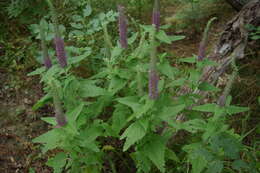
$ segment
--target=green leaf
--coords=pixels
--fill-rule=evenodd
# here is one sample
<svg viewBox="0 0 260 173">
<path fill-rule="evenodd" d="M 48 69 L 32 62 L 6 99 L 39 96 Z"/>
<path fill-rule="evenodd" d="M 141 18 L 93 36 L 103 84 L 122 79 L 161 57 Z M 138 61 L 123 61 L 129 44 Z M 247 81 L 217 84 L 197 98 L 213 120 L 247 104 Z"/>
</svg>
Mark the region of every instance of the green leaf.
<svg viewBox="0 0 260 173">
<path fill-rule="evenodd" d="M 116 107 L 113 113 L 112 120 L 112 128 L 118 135 L 120 131 L 126 124 L 127 122 L 126 118 L 127 120 L 127 115 L 130 115 L 131 113 L 130 109 L 124 105 L 120 104 L 118 104 L 114 107 Z"/>
<path fill-rule="evenodd" d="M 50 124 L 55 126 L 56 125 L 57 125 L 56 119 L 53 117 L 41 117 L 41 121 L 42 120 Z"/>
<path fill-rule="evenodd" d="M 29 171 L 29 173 L 36 173 L 34 169 L 35 168 L 31 168 L 30 166 Z"/>
<path fill-rule="evenodd" d="M 199 86 L 199 88 L 198 86 L 199 90 L 206 91 L 211 91 L 216 92 L 220 91 L 220 89 L 206 82 L 202 82 Z"/>
<path fill-rule="evenodd" d="M 131 107 L 134 112 L 137 112 L 138 110 L 141 106 L 142 105 L 137 102 L 139 102 L 139 98 L 136 96 L 129 96 L 127 97 L 119 98 L 115 99 L 120 103 L 128 106 Z"/>
<path fill-rule="evenodd" d="M 46 71 L 46 68 L 45 67 L 42 67 L 38 68 L 35 70 L 27 74 L 29 76 L 37 75 L 41 74 Z"/>
<path fill-rule="evenodd" d="M 78 15 L 73 15 L 72 17 L 73 21 L 79 22 L 84 20 L 84 18 L 82 16 Z"/>
<path fill-rule="evenodd" d="M 184 39 L 185 39 L 185 36 L 178 35 L 174 35 L 172 36 L 168 36 L 172 42 L 177 41 Z"/>
<path fill-rule="evenodd" d="M 37 137 L 32 140 L 35 143 L 40 143 L 44 144 L 43 149 L 42 147 L 42 152 L 45 153 L 49 150 L 54 149 L 61 145 L 61 139 L 62 139 L 60 135 L 61 135 L 58 130 L 60 129 L 54 129 L 52 130 L 51 130 Z"/>
<path fill-rule="evenodd" d="M 185 104 L 180 104 L 182 105 L 172 106 L 164 107 L 161 113 L 158 115 L 162 120 L 167 121 L 171 118 L 173 118 L 185 108 Z"/>
<path fill-rule="evenodd" d="M 83 16 L 86 17 L 91 15 L 92 11 L 92 9 L 90 5 L 87 5 L 83 11 Z"/>
<path fill-rule="evenodd" d="M 192 165 L 192 173 L 200 173 L 204 170 L 207 165 L 207 161 L 203 156 L 199 156 L 195 158 L 194 157 L 191 161 Z"/>
<path fill-rule="evenodd" d="M 187 121 L 181 124 L 181 128 L 190 132 L 191 133 L 195 133 L 200 130 L 204 130 L 206 126 L 206 122 L 204 120 L 200 119 L 193 119 L 188 121 Z"/>
<path fill-rule="evenodd" d="M 156 166 L 161 172 L 165 172 L 165 152 L 166 148 L 165 141 L 161 136 L 157 135 L 153 135 L 151 139 L 143 146 L 143 152 Z"/>
<path fill-rule="evenodd" d="M 121 54 L 123 50 L 121 47 L 115 46 L 117 47 L 114 47 L 111 53 L 111 59 L 114 59 L 121 55 Z"/>
<path fill-rule="evenodd" d="M 238 170 L 238 171 L 242 171 L 242 168 L 247 169 L 248 168 L 248 164 L 242 160 L 235 160 L 232 164 L 232 168 Z"/>
<path fill-rule="evenodd" d="M 140 140 L 145 136 L 148 125 L 148 120 L 144 120 L 139 120 L 130 125 L 124 132 L 121 136 L 120 139 L 121 140 L 125 138 L 126 138 L 125 145 L 124 143 L 123 151 L 124 151 L 128 150 L 130 146 L 134 144 L 138 141 Z"/>
<path fill-rule="evenodd" d="M 134 42 L 137 38 L 138 34 L 139 36 L 138 32 L 134 33 L 128 40 L 128 44 L 131 45 L 133 42 L 134 44 Z"/>
<path fill-rule="evenodd" d="M 191 143 L 193 144 L 185 145 L 183 148 L 184 151 L 187 152 L 188 156 L 188 160 L 191 162 L 192 166 L 192 173 L 200 173 L 204 170 L 208 163 L 212 158 L 212 156 L 204 147 L 201 143 Z"/>
<path fill-rule="evenodd" d="M 178 163 L 180 162 L 180 160 L 176 154 L 174 153 L 176 152 L 174 152 L 168 148 L 166 148 L 166 150 L 165 154 L 167 159 L 172 160 Z"/>
<path fill-rule="evenodd" d="M 55 157 L 49 159 L 46 164 L 47 165 L 53 168 L 54 172 L 55 173 L 61 173 L 63 169 L 63 168 L 66 164 L 67 156 L 67 154 L 63 152 L 58 153 Z"/>
<path fill-rule="evenodd" d="M 218 105 L 214 104 L 205 104 L 203 105 L 195 106 L 191 109 L 194 110 L 204 112 L 213 112 L 213 113 L 216 111 L 214 110 L 218 108 Z"/>
<path fill-rule="evenodd" d="M 152 163 L 149 158 L 148 158 L 144 155 L 142 151 L 137 151 L 135 152 L 130 154 L 133 160 L 135 161 L 137 169 L 137 173 L 143 173 L 141 172 L 148 173 L 151 171 Z"/>
<path fill-rule="evenodd" d="M 227 106 L 226 108 L 226 112 L 230 115 L 239 113 L 248 111 L 250 109 L 248 107 L 244 107 L 234 106 Z"/>
<path fill-rule="evenodd" d="M 156 38 L 160 40 L 162 42 L 169 44 L 171 44 L 172 40 L 170 38 L 164 31 L 160 30 L 156 35 Z"/>
<path fill-rule="evenodd" d="M 51 95 L 49 94 L 47 94 L 44 96 L 33 105 L 32 110 L 35 111 L 44 106 L 48 100 L 49 101 L 51 99 Z"/>
<path fill-rule="evenodd" d="M 222 161 L 217 160 L 217 161 L 212 162 L 208 165 L 208 169 L 207 169 L 206 173 L 222 173 L 223 168 L 224 166 Z"/>
<path fill-rule="evenodd" d="M 113 76 L 110 82 L 108 89 L 109 92 L 112 92 L 113 95 L 123 88 L 124 88 L 127 82 L 124 80 L 115 76 Z"/>
<path fill-rule="evenodd" d="M 242 146 L 241 142 L 240 141 L 239 137 L 235 137 L 235 136 L 225 132 L 223 132 L 211 137 L 210 144 L 211 149 L 216 152 L 223 151 L 225 157 L 232 159 L 236 159 L 239 158 L 239 154 L 241 150 Z"/>
<path fill-rule="evenodd" d="M 169 65 L 171 64 L 167 63 L 163 63 L 163 64 L 158 65 L 158 69 L 159 69 L 161 73 L 165 75 L 171 79 L 175 78 L 174 77 L 175 71 L 174 73 L 174 68 Z"/>
<path fill-rule="evenodd" d="M 186 58 L 177 59 L 181 62 L 192 63 L 194 63 L 196 62 L 196 57 L 188 57 Z"/>
<path fill-rule="evenodd" d="M 104 89 L 96 86 L 96 85 L 90 83 L 86 83 L 82 85 L 81 86 L 80 90 L 80 95 L 83 97 L 95 97 L 108 94 L 108 92 Z"/>
<path fill-rule="evenodd" d="M 85 104 L 83 103 L 81 103 L 77 106 L 71 111 L 67 114 L 68 116 L 69 121 L 71 122 L 75 122 L 78 118 L 83 109 Z"/>
<path fill-rule="evenodd" d="M 83 53 L 82 55 L 69 58 L 68 59 L 68 63 L 71 64 L 76 64 L 87 58 L 90 54 L 91 56 L 92 51 L 91 53 L 91 49 L 89 49 L 89 50 Z"/>
<path fill-rule="evenodd" d="M 141 106 L 135 111 L 134 116 L 137 118 L 143 117 L 141 116 L 143 115 L 149 111 L 154 105 L 154 100 L 148 99 L 147 98 L 145 104 Z"/>
<path fill-rule="evenodd" d="M 185 78 L 182 78 L 172 81 L 170 84 L 169 83 L 167 87 L 170 87 L 181 86 L 185 83 L 186 79 Z"/>
<path fill-rule="evenodd" d="M 70 23 L 70 25 L 74 28 L 79 29 L 83 29 L 83 25 L 79 23 Z"/>
</svg>

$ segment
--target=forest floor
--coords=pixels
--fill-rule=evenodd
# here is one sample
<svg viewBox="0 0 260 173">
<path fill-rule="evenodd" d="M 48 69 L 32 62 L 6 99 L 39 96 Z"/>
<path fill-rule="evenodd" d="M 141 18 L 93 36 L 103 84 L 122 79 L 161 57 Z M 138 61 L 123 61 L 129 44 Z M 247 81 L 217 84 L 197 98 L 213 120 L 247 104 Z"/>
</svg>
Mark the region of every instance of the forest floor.
<svg viewBox="0 0 260 173">
<path fill-rule="evenodd" d="M 45 160 L 41 158 L 37 158 L 40 152 L 39 147 L 31 142 L 33 138 L 34 138 L 47 131 L 49 128 L 46 123 L 40 120 L 40 117 L 45 116 L 51 116 L 52 110 L 46 106 L 38 111 L 36 112 L 32 111 L 32 107 L 43 94 L 42 91 L 42 87 L 39 83 L 39 79 L 36 77 L 28 77 L 26 71 L 18 72 L 13 72 L 6 69 L 1 69 L 0 72 L 0 143 L 0 173 L 24 173 L 29 172 L 29 168 L 33 167 L 37 173 L 48 173 L 52 171 L 44 165 Z"/>
<path fill-rule="evenodd" d="M 44 165 L 46 160 L 41 157 L 40 152 L 39 145 L 33 144 L 32 139 L 47 131 L 50 127 L 39 118 L 46 116 L 53 116 L 53 111 L 50 107 L 45 106 L 37 111 L 32 111 L 32 106 L 43 96 L 42 85 L 39 83 L 40 79 L 35 76 L 26 76 L 30 72 L 29 70 L 19 71 L 13 71 L 10 69 L 4 68 L 0 70 L 0 144 L 0 173 L 11 173 L 18 172 L 27 173 L 32 166 L 37 173 L 48 173 L 52 172 L 51 169 Z M 197 53 L 197 49 L 200 41 L 200 37 L 191 37 L 182 41 L 178 41 L 168 48 L 174 55 L 176 57 L 187 57 Z M 213 26 L 209 41 L 209 50 L 211 50 L 226 22 L 233 16 L 233 11 L 225 21 L 219 21 L 219 24 L 213 24 Z"/>
</svg>

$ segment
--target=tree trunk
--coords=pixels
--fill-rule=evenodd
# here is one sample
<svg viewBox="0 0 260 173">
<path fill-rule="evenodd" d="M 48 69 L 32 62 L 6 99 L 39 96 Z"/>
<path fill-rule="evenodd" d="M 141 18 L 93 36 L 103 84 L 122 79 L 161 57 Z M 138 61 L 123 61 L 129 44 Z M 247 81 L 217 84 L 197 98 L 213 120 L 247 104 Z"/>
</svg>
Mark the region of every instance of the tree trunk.
<svg viewBox="0 0 260 173">
<path fill-rule="evenodd" d="M 244 58 L 246 47 L 249 45 L 253 45 L 251 40 L 249 38 L 249 32 L 246 26 L 251 25 L 256 26 L 254 27 L 260 26 L 260 0 L 252 0 L 242 8 L 242 10 L 229 22 L 227 24 L 222 33 L 214 51 L 209 57 L 211 59 L 218 62 L 220 65 L 216 67 L 211 67 L 204 70 L 203 80 L 214 84 L 217 80 L 219 76 L 223 74 L 230 63 L 233 56 L 237 59 L 241 59 Z"/>
</svg>

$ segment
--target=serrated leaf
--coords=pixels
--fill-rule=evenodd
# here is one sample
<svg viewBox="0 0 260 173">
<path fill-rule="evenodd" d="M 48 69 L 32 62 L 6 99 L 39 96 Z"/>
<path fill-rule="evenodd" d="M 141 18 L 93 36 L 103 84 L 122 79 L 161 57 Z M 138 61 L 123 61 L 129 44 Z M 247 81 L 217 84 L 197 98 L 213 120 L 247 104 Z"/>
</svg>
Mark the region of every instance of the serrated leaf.
<svg viewBox="0 0 260 173">
<path fill-rule="evenodd" d="M 109 92 L 112 92 L 113 95 L 123 88 L 124 88 L 125 84 L 126 86 L 126 81 L 122 79 L 115 76 L 113 76 L 110 82 L 108 89 Z"/>
<path fill-rule="evenodd" d="M 136 112 L 141 106 L 142 105 L 137 102 L 139 102 L 139 98 L 136 96 L 130 96 L 126 97 L 120 98 L 115 99 L 120 103 L 128 106 L 131 107 L 134 112 Z"/>
<path fill-rule="evenodd" d="M 67 154 L 63 152 L 59 152 L 61 153 L 56 154 L 56 156 L 52 158 L 51 158 L 47 161 L 46 165 L 52 167 L 54 171 L 54 173 L 61 173 L 63 168 L 66 164 L 67 156 Z"/>
<path fill-rule="evenodd" d="M 181 128 L 188 131 L 192 133 L 195 133 L 200 130 L 204 130 L 206 126 L 206 122 L 204 120 L 200 119 L 194 119 L 187 121 L 183 123 L 182 122 Z"/>
<path fill-rule="evenodd" d="M 191 160 L 192 166 L 192 173 L 200 173 L 204 170 L 207 165 L 207 161 L 204 157 L 200 156 L 198 156 L 198 157 Z"/>
<path fill-rule="evenodd" d="M 206 172 L 207 173 L 222 173 L 223 168 L 224 166 L 223 167 L 223 162 L 218 160 L 213 162 L 212 162 L 207 166 L 209 167 Z"/>
<path fill-rule="evenodd" d="M 205 104 L 203 105 L 195 106 L 191 109 L 194 110 L 204 112 L 213 112 L 213 113 L 216 111 L 214 110 L 218 108 L 218 105 L 214 104 Z"/>
<path fill-rule="evenodd" d="M 164 169 L 165 163 L 165 152 L 166 148 L 164 139 L 160 136 L 158 135 L 154 135 L 143 147 L 143 152 L 153 163 L 161 172 L 165 172 L 165 167 Z"/>
<path fill-rule="evenodd" d="M 119 57 L 123 50 L 121 47 L 116 46 L 117 47 L 114 47 L 111 53 L 111 59 L 114 59 L 118 57 L 118 55 Z"/>
<path fill-rule="evenodd" d="M 180 104 L 182 105 L 172 106 L 164 107 L 162 111 L 159 115 L 159 116 L 162 120 L 167 121 L 170 119 L 168 118 L 172 118 L 174 117 L 185 108 L 185 104 Z"/>
<path fill-rule="evenodd" d="M 232 164 L 232 168 L 238 170 L 238 171 L 242 171 L 242 168 L 247 169 L 248 168 L 248 164 L 242 160 L 235 160 Z"/>
<path fill-rule="evenodd" d="M 52 130 L 51 130 L 37 137 L 32 140 L 35 143 L 39 143 L 44 144 L 42 150 L 43 153 L 45 153 L 49 150 L 55 149 L 56 148 L 61 145 L 61 137 L 59 132 L 58 129 L 54 129 Z"/>
<path fill-rule="evenodd" d="M 119 104 L 115 106 L 117 107 L 116 108 L 114 112 L 113 111 L 112 122 L 112 128 L 118 135 L 120 131 L 124 126 L 125 126 L 127 122 L 126 120 L 128 115 L 132 114 L 131 113 L 130 109 L 124 105 L 120 104 Z"/>
<path fill-rule="evenodd" d="M 96 86 L 96 85 L 88 83 L 84 83 L 86 84 L 82 85 L 80 90 L 82 91 L 80 93 L 82 97 L 95 97 L 105 95 L 109 93 L 104 89 Z"/>
<path fill-rule="evenodd" d="M 167 63 L 165 63 L 160 65 L 159 64 L 158 69 L 159 69 L 161 73 L 165 75 L 171 79 L 175 78 L 174 77 L 175 71 L 174 73 L 174 68 L 169 65 L 171 64 Z"/>
<path fill-rule="evenodd" d="M 164 31 L 160 30 L 156 35 L 156 38 L 160 40 L 162 42 L 169 44 L 171 44 L 172 40 L 170 38 Z"/>
<path fill-rule="evenodd" d="M 137 118 L 143 117 L 141 116 L 144 115 L 146 113 L 152 108 L 154 104 L 154 100 L 148 99 L 146 99 L 146 101 L 144 105 L 142 105 L 135 111 L 134 116 Z"/>
<path fill-rule="evenodd" d="M 123 151 L 124 151 L 128 150 L 130 146 L 134 144 L 138 141 L 140 140 L 145 136 L 147 127 L 148 127 L 148 120 L 139 120 L 130 125 L 124 132 L 121 136 L 120 139 L 121 140 L 125 138 L 126 138 L 125 145 L 124 143 Z"/>
</svg>

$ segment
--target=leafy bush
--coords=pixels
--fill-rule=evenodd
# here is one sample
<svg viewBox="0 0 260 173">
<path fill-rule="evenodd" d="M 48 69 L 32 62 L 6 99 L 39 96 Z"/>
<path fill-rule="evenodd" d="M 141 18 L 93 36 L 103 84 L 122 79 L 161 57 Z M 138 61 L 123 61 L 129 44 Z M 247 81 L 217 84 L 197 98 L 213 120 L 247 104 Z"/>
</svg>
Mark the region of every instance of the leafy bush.
<svg viewBox="0 0 260 173">
<path fill-rule="evenodd" d="M 122 158 L 121 162 L 127 167 L 130 159 L 134 162 L 137 172 L 188 172 L 191 168 L 193 173 L 208 172 L 213 173 L 243 171 L 257 172 L 249 163 L 250 157 L 242 158 L 240 153 L 250 150 L 240 142 L 245 138 L 236 133 L 225 121 L 231 116 L 248 110 L 248 108 L 231 105 L 231 97 L 227 91 L 223 104 L 213 103 L 200 103 L 205 99 L 202 93 L 207 92 L 216 95 L 221 91 L 211 84 L 201 81 L 203 67 L 219 65 L 205 57 L 199 59 L 195 56 L 176 60 L 177 65 L 189 64 L 189 69 L 184 70 L 171 66 L 166 52 L 161 53 L 157 52 L 157 47 L 161 44 L 170 44 L 175 41 L 183 39 L 185 36 L 168 36 L 165 32 L 166 25 L 159 27 L 158 18 L 158 8 L 154 8 L 153 26 L 136 23 L 138 29 L 134 32 L 130 27 L 128 33 L 120 31 L 120 37 L 127 37 L 127 47 L 112 37 L 108 29 L 109 25 L 115 24 L 116 12 L 112 11 L 98 15 L 91 20 L 96 22 L 96 27 L 91 28 L 88 24 L 84 24 L 83 18 L 90 15 L 90 6 L 83 15 L 78 17 L 71 26 L 77 28 L 68 33 L 64 32 L 58 36 L 64 35 L 65 41 L 75 34 L 84 37 L 79 41 L 74 40 L 75 45 L 59 48 L 56 41 L 56 55 L 60 56 L 59 50 L 66 51 L 67 55 L 66 65 L 52 58 L 52 68 L 40 67 L 28 75 L 40 75 L 45 86 L 44 90 L 46 95 L 34 105 L 33 110 L 37 109 L 53 100 L 55 111 L 55 117 L 43 117 L 42 120 L 55 127 L 32 141 L 36 143 L 41 143 L 43 153 L 56 149 L 60 149 L 54 157 L 49 158 L 47 165 L 53 168 L 55 173 L 64 172 L 99 172 L 104 171 L 104 163 L 108 161 L 110 169 L 115 173 L 118 168 L 115 162 L 117 157 Z M 75 74 L 73 70 L 85 61 L 90 62 L 99 55 L 98 64 L 88 77 L 82 77 Z M 50 28 L 63 29 L 56 23 L 41 21 L 47 34 L 45 41 L 53 40 L 56 33 Z M 186 132 L 187 139 L 184 134 L 181 144 L 176 144 L 176 138 L 180 132 Z M 86 43 L 85 36 L 94 37 L 93 39 L 99 43 Z M 33 25 L 35 34 L 39 35 L 39 25 Z M 185 88 L 191 91 L 187 93 L 176 94 Z M 125 16 L 119 13 L 120 20 L 125 20 Z M 235 63 L 233 61 L 234 74 L 237 74 Z M 97 32 L 102 33 L 102 38 L 96 37 Z M 54 49 L 49 54 L 54 57 Z M 86 32 L 80 32 L 82 28 Z M 49 47 L 48 41 L 45 47 Z"/>
</svg>

